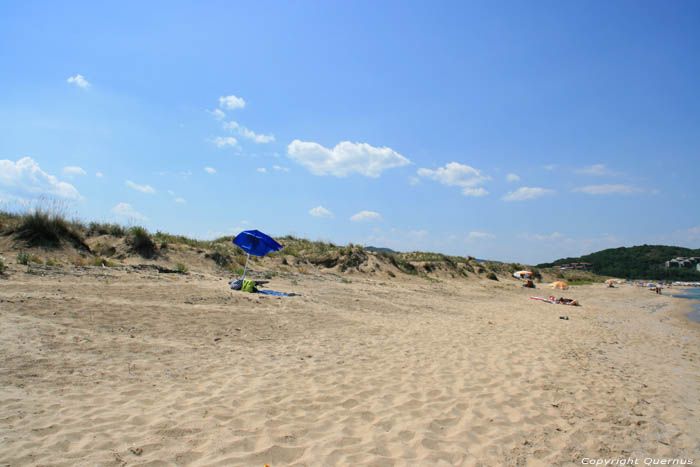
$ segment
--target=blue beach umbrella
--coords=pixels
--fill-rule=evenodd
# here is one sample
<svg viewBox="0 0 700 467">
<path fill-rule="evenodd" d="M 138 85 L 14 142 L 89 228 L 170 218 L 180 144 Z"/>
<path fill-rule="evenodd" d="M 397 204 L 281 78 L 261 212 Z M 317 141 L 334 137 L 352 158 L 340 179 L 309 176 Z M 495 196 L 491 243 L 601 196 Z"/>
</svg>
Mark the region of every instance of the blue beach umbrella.
<svg viewBox="0 0 700 467">
<path fill-rule="evenodd" d="M 271 252 L 278 251 L 284 247 L 268 235 L 267 235 L 257 230 L 248 230 L 240 233 L 231 241 L 245 251 L 248 255 L 244 269 L 243 279 L 245 279 L 248 261 L 251 254 L 255 256 L 262 257 Z"/>
</svg>

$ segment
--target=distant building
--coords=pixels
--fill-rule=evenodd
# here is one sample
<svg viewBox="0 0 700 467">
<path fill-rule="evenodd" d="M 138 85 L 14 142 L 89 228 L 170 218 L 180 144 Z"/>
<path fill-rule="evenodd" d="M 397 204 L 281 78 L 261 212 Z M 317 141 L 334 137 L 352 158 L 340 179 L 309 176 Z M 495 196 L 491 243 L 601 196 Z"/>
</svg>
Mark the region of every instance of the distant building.
<svg viewBox="0 0 700 467">
<path fill-rule="evenodd" d="M 668 270 L 668 268 L 691 268 L 696 267 L 700 262 L 700 257 L 677 257 L 665 262 L 665 266 Z"/>
</svg>

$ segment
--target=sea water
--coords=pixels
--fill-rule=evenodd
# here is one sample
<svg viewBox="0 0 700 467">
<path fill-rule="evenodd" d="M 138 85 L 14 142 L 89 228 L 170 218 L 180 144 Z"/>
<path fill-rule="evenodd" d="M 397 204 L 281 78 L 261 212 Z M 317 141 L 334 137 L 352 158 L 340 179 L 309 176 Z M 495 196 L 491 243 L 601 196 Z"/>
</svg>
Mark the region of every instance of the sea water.
<svg viewBox="0 0 700 467">
<path fill-rule="evenodd" d="M 674 297 L 694 300 L 696 303 L 693 304 L 693 309 L 690 313 L 686 314 L 687 317 L 696 322 L 700 322 L 700 287 L 692 288 L 682 289 L 682 293 L 674 293 L 670 295 Z"/>
</svg>

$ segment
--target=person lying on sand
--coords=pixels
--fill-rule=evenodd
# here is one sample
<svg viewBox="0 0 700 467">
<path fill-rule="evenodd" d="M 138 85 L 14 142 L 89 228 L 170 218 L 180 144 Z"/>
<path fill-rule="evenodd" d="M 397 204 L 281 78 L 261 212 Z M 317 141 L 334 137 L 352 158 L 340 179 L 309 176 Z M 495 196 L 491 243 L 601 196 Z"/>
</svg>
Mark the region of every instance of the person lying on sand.
<svg viewBox="0 0 700 467">
<path fill-rule="evenodd" d="M 577 300 L 568 298 L 561 297 L 559 298 L 554 300 L 555 303 L 560 304 L 575 306 L 579 306 L 579 304 Z"/>
</svg>

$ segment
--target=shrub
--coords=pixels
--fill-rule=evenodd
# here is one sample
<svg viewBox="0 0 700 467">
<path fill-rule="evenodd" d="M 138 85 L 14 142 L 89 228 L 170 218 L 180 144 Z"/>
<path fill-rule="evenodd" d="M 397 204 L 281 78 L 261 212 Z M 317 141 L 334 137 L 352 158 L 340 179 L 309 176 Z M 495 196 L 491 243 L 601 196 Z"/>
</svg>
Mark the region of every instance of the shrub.
<svg viewBox="0 0 700 467">
<path fill-rule="evenodd" d="M 80 235 L 61 215 L 40 209 L 38 209 L 31 213 L 23 215 L 20 225 L 14 231 L 17 239 L 24 241 L 27 247 L 59 248 L 62 240 L 67 240 L 76 247 L 87 250 L 88 249 Z"/>
<path fill-rule="evenodd" d="M 87 232 L 87 236 L 110 235 L 121 238 L 126 235 L 125 229 L 121 226 L 117 224 L 105 223 L 92 222 L 88 225 Z"/>
<path fill-rule="evenodd" d="M 4 262 L 2 258 L 0 258 L 0 275 L 3 275 L 4 273 L 7 269 L 7 267 Z"/>
<path fill-rule="evenodd" d="M 130 229 L 130 236 L 128 242 L 132 250 L 145 258 L 153 258 L 156 253 L 156 246 L 145 228 L 137 226 Z"/>
<path fill-rule="evenodd" d="M 494 272 L 489 272 L 488 274 L 487 272 L 486 278 L 492 280 L 498 281 L 498 278 Z"/>
<path fill-rule="evenodd" d="M 178 263 L 176 267 L 178 273 L 184 274 L 187 273 L 188 269 L 186 265 L 182 263 Z"/>
</svg>

